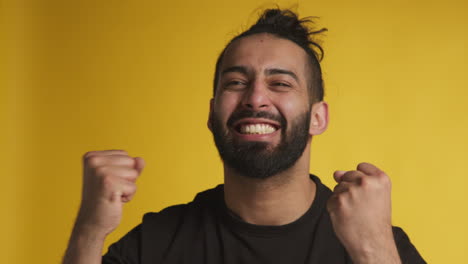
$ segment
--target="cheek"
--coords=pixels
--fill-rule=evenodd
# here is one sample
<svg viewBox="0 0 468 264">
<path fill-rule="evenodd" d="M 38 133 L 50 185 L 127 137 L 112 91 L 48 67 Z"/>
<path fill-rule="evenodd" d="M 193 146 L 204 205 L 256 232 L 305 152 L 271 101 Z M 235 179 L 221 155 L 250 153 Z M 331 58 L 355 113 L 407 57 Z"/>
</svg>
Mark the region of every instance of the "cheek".
<svg viewBox="0 0 468 264">
<path fill-rule="evenodd" d="M 215 99 L 214 104 L 214 110 L 217 115 L 221 120 L 221 121 L 226 122 L 227 120 L 237 107 L 238 105 L 238 99 L 236 96 L 232 95 L 221 95 Z"/>
<path fill-rule="evenodd" d="M 281 110 L 285 112 L 286 113 L 293 113 L 296 107 L 296 110 L 299 105 L 297 103 L 292 100 L 287 100 L 282 104 L 281 105 Z"/>
<path fill-rule="evenodd" d="M 305 112 L 309 110 L 308 107 L 308 101 L 301 100 L 304 98 L 282 98 L 279 103 L 276 104 L 278 109 L 285 117 L 290 118 L 296 116 Z"/>
</svg>

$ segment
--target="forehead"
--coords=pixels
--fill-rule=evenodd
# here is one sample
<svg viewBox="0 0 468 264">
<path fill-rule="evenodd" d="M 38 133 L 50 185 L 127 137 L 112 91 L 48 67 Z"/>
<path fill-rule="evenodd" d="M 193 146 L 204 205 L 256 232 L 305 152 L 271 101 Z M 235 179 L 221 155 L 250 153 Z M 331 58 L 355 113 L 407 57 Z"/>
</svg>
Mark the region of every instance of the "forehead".
<svg viewBox="0 0 468 264">
<path fill-rule="evenodd" d="M 267 68 L 283 68 L 295 72 L 299 78 L 305 78 L 307 55 L 305 51 L 300 46 L 289 40 L 277 37 L 267 33 L 262 33 L 241 38 L 236 40 L 229 45 L 225 52 L 221 66 L 221 71 L 226 68 L 234 66 L 244 66 L 255 71 L 261 71 Z"/>
</svg>

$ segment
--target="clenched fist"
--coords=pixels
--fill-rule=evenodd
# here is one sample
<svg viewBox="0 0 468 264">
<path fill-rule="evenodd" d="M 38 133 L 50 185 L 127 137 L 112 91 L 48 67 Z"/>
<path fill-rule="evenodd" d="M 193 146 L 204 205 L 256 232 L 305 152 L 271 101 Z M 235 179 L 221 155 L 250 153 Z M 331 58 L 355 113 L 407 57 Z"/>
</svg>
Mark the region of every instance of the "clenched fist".
<svg viewBox="0 0 468 264">
<path fill-rule="evenodd" d="M 123 203 L 130 201 L 133 197 L 136 191 L 136 180 L 141 173 L 145 165 L 144 160 L 138 157 L 134 158 L 129 156 L 127 152 L 122 150 L 107 150 L 105 151 L 95 151 L 87 152 L 83 157 L 83 180 L 82 201 L 77 220 L 77 224 L 81 229 L 101 235 L 106 236 L 110 233 L 117 227 L 121 220 Z"/>
<path fill-rule="evenodd" d="M 393 236 L 391 221 L 391 183 L 389 177 L 382 171 L 373 165 L 368 163 L 362 163 L 357 166 L 357 170 L 349 171 L 337 171 L 333 174 L 337 184 L 332 195 L 327 204 L 327 208 L 330 215 L 335 233 L 346 249 L 355 263 L 400 263 Z"/>
</svg>

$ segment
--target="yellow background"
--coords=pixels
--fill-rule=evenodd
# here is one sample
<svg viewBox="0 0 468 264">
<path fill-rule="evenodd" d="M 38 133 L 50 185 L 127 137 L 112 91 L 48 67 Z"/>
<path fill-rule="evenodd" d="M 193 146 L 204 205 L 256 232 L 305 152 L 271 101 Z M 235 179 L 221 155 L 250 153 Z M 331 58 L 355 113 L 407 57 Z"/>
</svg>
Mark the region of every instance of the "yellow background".
<svg viewBox="0 0 468 264">
<path fill-rule="evenodd" d="M 271 7 L 271 1 L 153 1 L 10 1 L 3 2 L 0 18 L 0 52 L 1 189 L 0 246 L 2 263 L 58 263 L 64 251 L 80 201 L 81 183 L 81 157 L 86 151 L 120 148 L 145 159 L 148 165 L 139 181 L 139 190 L 134 200 L 126 205 L 122 224 L 106 241 L 106 247 L 140 222 L 143 213 L 192 200 L 196 193 L 222 183 L 222 167 L 206 124 L 215 60 L 227 41 L 257 18 L 256 8 Z M 468 263 L 468 204 L 466 167 L 468 98 L 467 73 L 468 21 L 466 1 L 449 0 L 443 1 L 308 0 L 304 1 L 278 1 L 281 7 L 296 6 L 301 16 L 321 16 L 320 25 L 330 29 L 323 39 L 326 54 L 323 64 L 327 100 L 330 104 L 331 120 L 328 132 L 314 139 L 311 171 L 320 176 L 328 186 L 333 187 L 332 172 L 336 169 L 353 169 L 361 160 L 375 163 L 391 176 L 393 183 L 393 223 L 404 228 L 428 263 Z"/>
</svg>

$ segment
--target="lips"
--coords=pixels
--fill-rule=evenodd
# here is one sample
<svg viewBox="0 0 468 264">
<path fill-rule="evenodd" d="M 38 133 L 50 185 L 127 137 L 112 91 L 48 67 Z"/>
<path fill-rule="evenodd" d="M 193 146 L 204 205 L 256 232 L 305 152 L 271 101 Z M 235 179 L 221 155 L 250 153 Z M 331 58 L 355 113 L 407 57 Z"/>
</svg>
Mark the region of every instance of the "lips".
<svg viewBox="0 0 468 264">
<path fill-rule="evenodd" d="M 280 129 L 280 125 L 272 121 L 263 119 L 252 118 L 248 118 L 246 119 L 242 119 L 238 121 L 233 124 L 233 127 L 238 133 L 246 135 L 252 135 L 256 134 L 260 135 L 265 134 L 269 134 L 273 133 L 279 129 Z"/>
<path fill-rule="evenodd" d="M 241 134 L 268 134 L 273 132 L 277 130 L 272 126 L 268 124 L 260 124 L 256 123 L 258 124 L 242 124 L 238 130 Z"/>
</svg>

